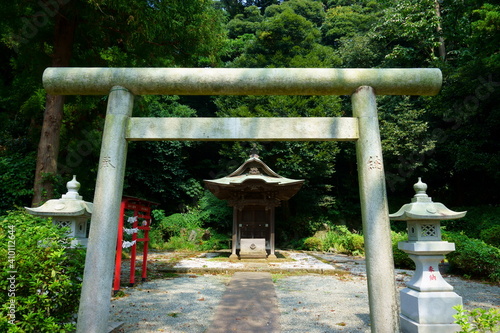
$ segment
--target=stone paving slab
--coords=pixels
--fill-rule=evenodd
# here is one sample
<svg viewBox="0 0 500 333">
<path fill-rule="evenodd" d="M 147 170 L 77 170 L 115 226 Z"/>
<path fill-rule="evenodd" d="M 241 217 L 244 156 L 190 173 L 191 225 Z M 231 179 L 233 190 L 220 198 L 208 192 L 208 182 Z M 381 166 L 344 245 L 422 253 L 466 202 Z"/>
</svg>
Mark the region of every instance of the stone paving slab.
<svg viewBox="0 0 500 333">
<path fill-rule="evenodd" d="M 334 274 L 340 270 L 337 266 L 324 262 L 319 259 L 305 253 L 289 251 L 279 251 L 279 253 L 287 259 L 279 259 L 270 261 L 264 260 L 240 260 L 234 261 L 226 260 L 218 261 L 213 259 L 221 253 L 204 253 L 196 257 L 183 259 L 173 266 L 158 267 L 158 270 L 167 272 L 188 273 L 232 273 L 240 271 L 243 272 L 258 272 L 262 271 L 274 273 L 287 273 L 291 272 L 302 273 L 329 274 Z"/>
<path fill-rule="evenodd" d="M 276 292 L 270 273 L 266 272 L 235 272 L 216 310 L 214 318 L 211 325 L 205 333 L 228 333 L 232 332 L 247 333 L 269 333 L 280 332 L 280 313 L 278 308 Z"/>
</svg>

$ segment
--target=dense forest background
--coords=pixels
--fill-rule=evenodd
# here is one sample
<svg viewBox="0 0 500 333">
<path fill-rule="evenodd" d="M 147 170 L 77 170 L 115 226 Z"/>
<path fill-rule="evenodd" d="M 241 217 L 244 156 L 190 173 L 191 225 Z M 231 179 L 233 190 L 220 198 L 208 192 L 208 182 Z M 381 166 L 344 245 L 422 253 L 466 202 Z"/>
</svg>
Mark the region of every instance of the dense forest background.
<svg viewBox="0 0 500 333">
<path fill-rule="evenodd" d="M 441 92 L 433 97 L 399 96 L 380 96 L 378 103 L 390 208 L 392 213 L 413 196 L 412 186 L 420 176 L 429 186 L 429 195 L 451 208 L 472 207 L 499 207 L 500 176 L 500 6 L 493 1 L 471 0 L 337 0 L 220 0 L 147 0 L 13 0 L 0 3 L 0 215 L 16 206 L 29 206 L 66 193 L 65 184 L 74 174 L 82 185 L 80 193 L 88 201 L 92 201 L 107 100 L 105 96 L 47 96 L 41 85 L 42 70 L 51 66 L 98 67 L 289 67 L 377 68 L 424 67 L 441 68 L 444 80 Z M 188 211 L 197 207 L 222 206 L 204 190 L 202 181 L 227 175 L 244 162 L 252 149 L 257 149 L 264 162 L 282 176 L 307 180 L 301 191 L 282 207 L 279 219 L 285 225 L 281 240 L 308 236 L 324 223 L 343 223 L 354 229 L 360 229 L 358 188 L 354 144 L 347 142 L 132 142 L 129 147 L 124 194 L 157 202 L 166 215 Z M 258 116 L 263 117 L 350 116 L 350 96 L 137 96 L 134 116 L 166 117 L 173 116 L 193 117 Z"/>
</svg>

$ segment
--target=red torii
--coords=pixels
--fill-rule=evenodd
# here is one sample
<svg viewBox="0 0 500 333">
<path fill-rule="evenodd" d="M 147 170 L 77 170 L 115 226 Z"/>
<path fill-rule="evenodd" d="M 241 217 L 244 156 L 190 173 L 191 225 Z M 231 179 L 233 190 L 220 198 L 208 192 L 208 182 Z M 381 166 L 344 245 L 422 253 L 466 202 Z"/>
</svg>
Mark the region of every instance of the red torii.
<svg viewBox="0 0 500 333">
<path fill-rule="evenodd" d="M 147 276 L 147 261 L 149 238 L 149 233 L 151 222 L 151 207 L 158 204 L 153 202 L 133 197 L 123 196 L 122 199 L 120 209 L 120 215 L 118 221 L 118 228 L 114 275 L 113 290 L 115 294 L 120 290 L 120 285 L 121 267 L 123 243 L 124 221 L 126 210 L 133 211 L 132 216 L 129 216 L 129 222 L 132 223 L 132 230 L 137 230 L 132 232 L 131 250 L 130 275 L 129 286 L 133 286 L 135 282 L 135 264 L 136 258 L 137 242 L 144 242 L 142 264 L 142 281 L 145 281 Z M 137 231 L 142 229 L 144 232 L 144 238 L 137 238 Z"/>
</svg>

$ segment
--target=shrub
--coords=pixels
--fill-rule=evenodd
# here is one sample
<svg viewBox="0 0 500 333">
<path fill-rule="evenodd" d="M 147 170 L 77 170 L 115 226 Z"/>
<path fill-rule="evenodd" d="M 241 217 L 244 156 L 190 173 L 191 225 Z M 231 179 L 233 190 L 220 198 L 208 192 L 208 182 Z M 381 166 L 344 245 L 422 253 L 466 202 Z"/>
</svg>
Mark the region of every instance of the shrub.
<svg viewBox="0 0 500 333">
<path fill-rule="evenodd" d="M 185 237 L 177 236 L 172 236 L 169 240 L 164 246 L 166 250 L 181 250 L 194 251 L 197 249 L 196 245 L 192 242 L 188 241 Z"/>
<path fill-rule="evenodd" d="M 330 230 L 324 235 L 322 239 L 323 247 L 326 250 L 332 252 L 344 253 L 347 251 L 346 250 L 342 244 L 344 243 L 342 239 L 342 235 L 336 232 Z"/>
<path fill-rule="evenodd" d="M 30 153 L 26 154 L 20 153 L 14 153 L 11 155 L 0 155 L 0 214 L 4 214 L 9 209 L 15 205 L 29 204 L 33 194 L 32 186 L 35 167 L 36 157 L 35 153 Z"/>
<path fill-rule="evenodd" d="M 341 225 L 339 226 L 333 226 L 331 230 L 326 233 L 322 240 L 322 248 L 330 251 L 334 251 L 340 253 L 344 253 L 354 255 L 364 255 L 364 238 L 362 235 L 349 231 L 346 226 Z"/>
<path fill-rule="evenodd" d="M 228 248 L 228 244 L 229 237 L 218 233 L 211 228 L 203 229 L 204 220 L 206 213 L 199 210 L 194 210 L 190 212 L 181 214 L 179 213 L 168 216 L 164 215 L 163 211 L 155 210 L 153 213 L 155 219 L 160 221 L 152 231 L 155 241 L 150 246 L 161 249 L 174 250 L 205 251 L 223 248 Z M 165 242 L 161 241 L 160 238 L 167 241 Z"/>
<path fill-rule="evenodd" d="M 219 232 L 224 232 L 232 229 L 233 213 L 233 208 L 228 205 L 226 200 L 222 200 L 217 198 L 214 194 L 207 190 L 203 196 L 201 197 L 199 202 L 200 208 L 204 213 L 203 217 L 204 225 L 209 227 Z"/>
<path fill-rule="evenodd" d="M 230 248 L 230 244 L 229 240 L 231 239 L 229 236 L 222 234 L 214 232 L 212 229 L 208 229 L 211 233 L 211 237 L 207 240 L 202 242 L 200 246 L 201 251 L 206 251 L 218 249 L 228 249 Z"/>
<path fill-rule="evenodd" d="M 500 205 L 494 206 L 489 205 L 488 206 L 461 207 L 453 210 L 461 211 L 466 210 L 467 214 L 463 218 L 456 220 L 451 220 L 446 222 L 446 230 L 454 232 L 463 232 L 471 238 L 480 238 L 481 231 L 487 230 L 492 227 L 500 225 Z"/>
<path fill-rule="evenodd" d="M 149 247 L 152 248 L 156 249 L 161 250 L 165 249 L 165 242 L 163 238 L 163 233 L 157 228 L 152 227 L 149 233 L 149 239 L 150 239 L 149 243 Z M 143 242 L 139 242 L 140 245 Z"/>
<path fill-rule="evenodd" d="M 155 211 L 155 218 L 159 219 L 159 223 L 158 227 L 162 232 L 166 239 L 176 236 L 183 236 L 187 233 L 192 230 L 200 229 L 202 224 L 199 214 L 193 212 L 187 213 L 178 213 L 167 216 L 162 215 L 157 211 Z"/>
<path fill-rule="evenodd" d="M 408 254 L 398 248 L 398 243 L 404 241 L 408 241 L 408 235 L 404 232 L 396 233 L 398 232 L 391 231 L 391 235 L 393 252 L 394 264 L 396 268 L 405 269 L 415 269 L 415 263 L 409 258 Z"/>
<path fill-rule="evenodd" d="M 322 242 L 319 238 L 313 237 L 309 237 L 304 240 L 303 245 L 304 250 L 314 251 L 318 251 L 322 250 Z"/>
<path fill-rule="evenodd" d="M 458 311 L 454 318 L 456 319 L 455 323 L 460 325 L 461 329 L 460 333 L 470 333 L 475 332 L 479 333 L 496 332 L 500 332 L 500 310 L 492 308 L 488 310 L 479 308 L 469 311 L 466 310 L 460 305 L 453 308 Z"/>
<path fill-rule="evenodd" d="M 351 246 L 349 247 L 352 254 L 355 254 L 360 255 L 364 254 L 364 238 L 363 236 L 358 234 L 352 233 L 350 239 Z"/>
<path fill-rule="evenodd" d="M 463 274 L 465 276 L 480 278 L 486 278 L 492 281 L 496 282 L 500 281 L 500 249 L 487 244 L 483 241 L 467 237 L 466 235 L 459 233 L 445 232 L 444 234 L 446 241 L 455 242 L 456 250 L 448 254 L 447 258 L 450 263 L 452 271 Z"/>
<path fill-rule="evenodd" d="M 283 246 L 290 249 L 304 249 L 304 242 L 306 238 L 302 238 L 298 239 L 292 239 L 285 244 Z"/>
<path fill-rule="evenodd" d="M 67 230 L 53 226 L 50 220 L 38 218 L 21 211 L 13 211 L 0 219 L 0 237 L 2 241 L 0 247 L 0 288 L 10 292 L 0 294 L 1 309 L 0 324 L 0 331 L 7 332 L 68 332 L 74 330 L 74 315 L 77 313 L 83 273 L 85 250 L 80 248 L 74 249 L 65 248 L 70 244 L 70 240 L 65 237 Z M 11 312 L 9 308 L 12 300 L 15 307 L 15 313 Z M 10 316 L 10 312 L 16 317 Z"/>
<path fill-rule="evenodd" d="M 495 247 L 500 248 L 500 225 L 497 225 L 484 230 L 480 233 L 480 239 L 484 241 L 486 243 Z"/>
</svg>

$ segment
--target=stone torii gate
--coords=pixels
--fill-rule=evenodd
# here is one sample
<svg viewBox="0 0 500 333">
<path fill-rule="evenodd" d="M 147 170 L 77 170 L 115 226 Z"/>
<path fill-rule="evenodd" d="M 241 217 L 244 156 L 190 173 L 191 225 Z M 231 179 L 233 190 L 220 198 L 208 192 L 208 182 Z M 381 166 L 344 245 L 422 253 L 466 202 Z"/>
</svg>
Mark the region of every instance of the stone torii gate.
<svg viewBox="0 0 500 333">
<path fill-rule="evenodd" d="M 109 95 L 95 190 L 94 207 L 88 245 L 78 319 L 77 332 L 106 333 L 109 314 L 118 221 L 122 192 L 128 141 L 138 140 L 259 141 L 308 141 L 339 140 L 356 142 L 359 185 L 366 256 L 371 326 L 372 332 L 399 332 L 398 311 L 383 161 L 376 105 L 376 95 L 436 95 L 440 90 L 442 79 L 440 69 L 329 69 L 307 68 L 281 69 L 143 68 L 47 68 L 43 76 L 43 83 L 48 95 Z M 147 94 L 186 95 L 352 95 L 353 117 L 331 118 L 133 118 L 132 113 L 134 96 Z"/>
</svg>

